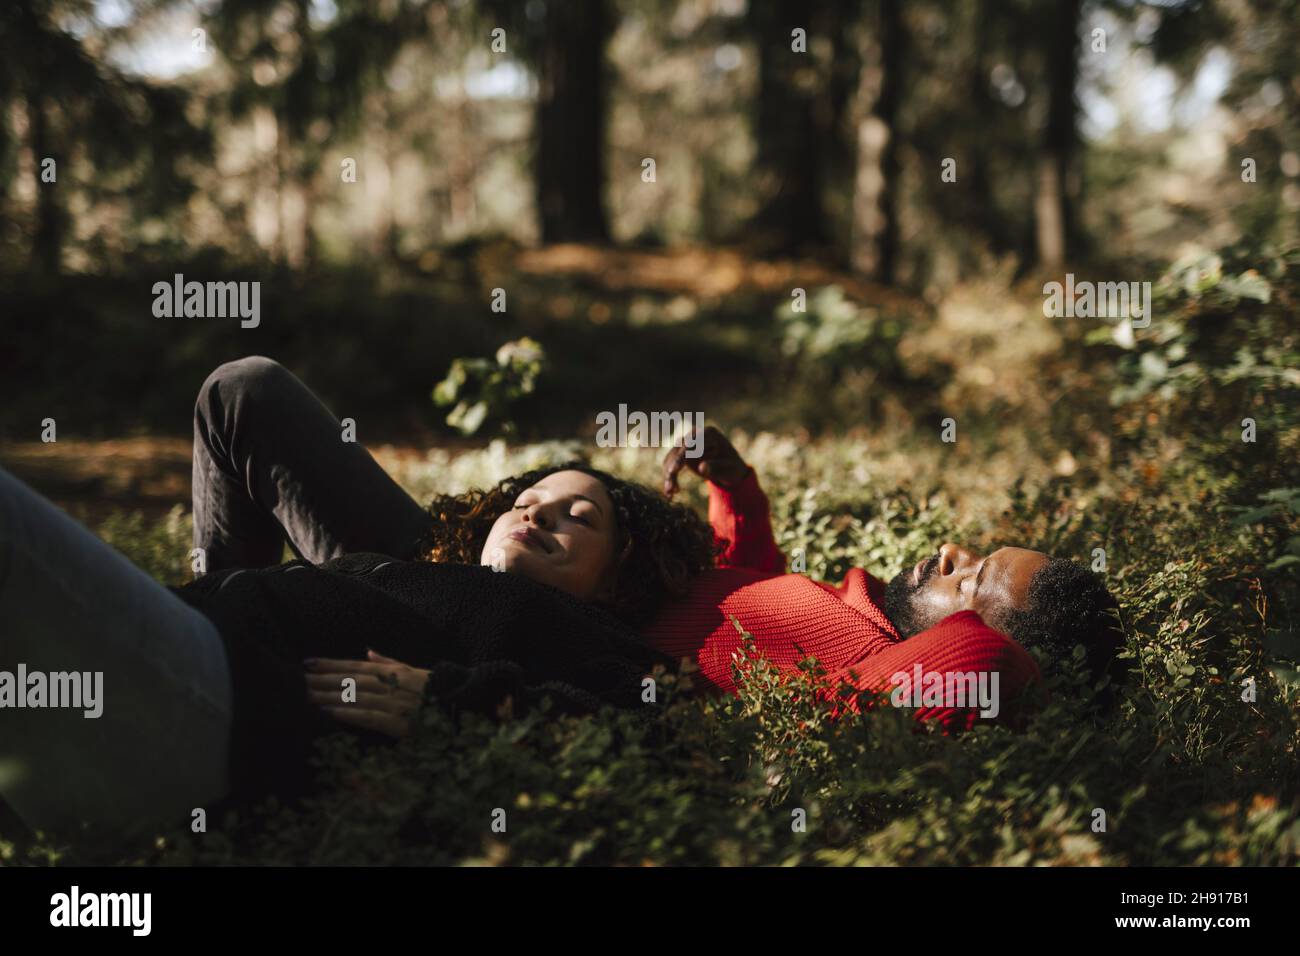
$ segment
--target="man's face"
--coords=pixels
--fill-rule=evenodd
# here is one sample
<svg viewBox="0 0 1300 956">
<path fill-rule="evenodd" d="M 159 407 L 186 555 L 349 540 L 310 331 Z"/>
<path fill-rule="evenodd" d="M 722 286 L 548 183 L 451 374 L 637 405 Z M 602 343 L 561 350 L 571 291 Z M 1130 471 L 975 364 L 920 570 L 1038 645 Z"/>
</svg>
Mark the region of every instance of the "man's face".
<svg viewBox="0 0 1300 956">
<path fill-rule="evenodd" d="M 1050 559 L 1046 553 L 1013 547 L 1003 547 L 983 556 L 951 543 L 944 543 L 937 552 L 896 576 L 887 586 L 885 612 L 904 638 L 919 633 L 949 615 L 962 610 L 975 610 L 989 626 L 997 627 L 1009 611 L 1027 607 L 1029 586 L 1033 577 Z"/>
</svg>

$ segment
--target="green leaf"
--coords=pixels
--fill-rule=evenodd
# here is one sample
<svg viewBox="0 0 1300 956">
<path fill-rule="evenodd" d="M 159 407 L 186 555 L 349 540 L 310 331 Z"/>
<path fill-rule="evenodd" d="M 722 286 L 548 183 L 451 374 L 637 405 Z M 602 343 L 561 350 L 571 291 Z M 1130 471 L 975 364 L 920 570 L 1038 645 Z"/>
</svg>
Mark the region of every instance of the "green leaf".
<svg viewBox="0 0 1300 956">
<path fill-rule="evenodd" d="M 472 435 L 480 428 L 486 416 L 488 409 L 486 403 L 480 401 L 470 405 L 462 401 L 447 417 L 447 423 L 467 435 Z"/>
</svg>

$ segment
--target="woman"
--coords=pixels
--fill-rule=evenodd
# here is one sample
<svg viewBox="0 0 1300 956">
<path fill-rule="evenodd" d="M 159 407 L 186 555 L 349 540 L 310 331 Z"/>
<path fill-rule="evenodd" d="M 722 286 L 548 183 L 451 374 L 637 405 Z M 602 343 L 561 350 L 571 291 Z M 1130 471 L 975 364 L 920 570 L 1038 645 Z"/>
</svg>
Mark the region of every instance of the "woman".
<svg viewBox="0 0 1300 956">
<path fill-rule="evenodd" d="M 194 535 L 209 572 L 185 588 L 165 589 L 46 500 L 0 469 L 0 672 L 102 674 L 103 699 L 98 718 L 79 708 L 17 707 L 0 710 L 0 796 L 33 829 L 54 829 L 88 821 L 113 834 L 181 819 L 198 807 L 210 812 L 229 797 L 301 787 L 311 736 L 340 723 L 387 735 L 403 734 L 427 693 L 452 704 L 486 708 L 504 697 L 546 696 L 581 712 L 605 703 L 635 707 L 645 673 L 667 659 L 650 651 L 631 629 L 712 560 L 711 535 L 696 515 L 638 487 L 581 465 L 542 469 L 504 481 L 491 491 L 437 499 L 429 512 L 414 505 L 361 448 L 341 441 L 338 423 L 297 379 L 267 359 L 223 365 L 205 384 L 198 403 L 194 465 Z M 286 542 L 302 560 L 275 567 Z"/>
</svg>

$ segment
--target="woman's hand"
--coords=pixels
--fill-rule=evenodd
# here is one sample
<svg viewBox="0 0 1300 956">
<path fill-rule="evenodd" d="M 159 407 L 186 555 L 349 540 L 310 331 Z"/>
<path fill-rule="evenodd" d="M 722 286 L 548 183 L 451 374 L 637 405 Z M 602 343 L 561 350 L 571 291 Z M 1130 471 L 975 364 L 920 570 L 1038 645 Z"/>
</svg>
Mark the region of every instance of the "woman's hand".
<svg viewBox="0 0 1300 956">
<path fill-rule="evenodd" d="M 304 662 L 310 700 L 342 723 L 396 737 L 406 736 L 410 731 L 410 719 L 420 708 L 429 671 L 412 667 L 369 650 L 366 661 L 326 659 L 310 659 Z M 343 680 L 348 677 L 355 679 L 355 701 L 345 701 Z"/>
<path fill-rule="evenodd" d="M 727 490 L 735 489 L 748 475 L 750 468 L 724 435 L 716 427 L 709 425 L 704 430 L 700 457 L 692 458 L 686 456 L 687 447 L 682 446 L 672 447 L 663 460 L 663 493 L 670 498 L 678 491 L 677 475 L 684 466 L 703 478 Z"/>
</svg>

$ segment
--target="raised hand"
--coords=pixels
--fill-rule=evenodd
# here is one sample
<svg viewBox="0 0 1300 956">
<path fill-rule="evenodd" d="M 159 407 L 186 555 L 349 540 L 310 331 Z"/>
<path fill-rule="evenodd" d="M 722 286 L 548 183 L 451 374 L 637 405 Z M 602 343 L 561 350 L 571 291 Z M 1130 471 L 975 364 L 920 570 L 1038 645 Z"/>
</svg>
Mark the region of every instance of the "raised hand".
<svg viewBox="0 0 1300 956">
<path fill-rule="evenodd" d="M 727 490 L 735 488 L 747 477 L 751 469 L 720 430 L 711 425 L 704 428 L 701 455 L 695 458 L 687 457 L 685 445 L 695 443 L 689 441 L 680 446 L 670 449 L 663 461 L 663 493 L 670 498 L 678 491 L 678 474 L 684 466 L 701 477 Z"/>
</svg>

